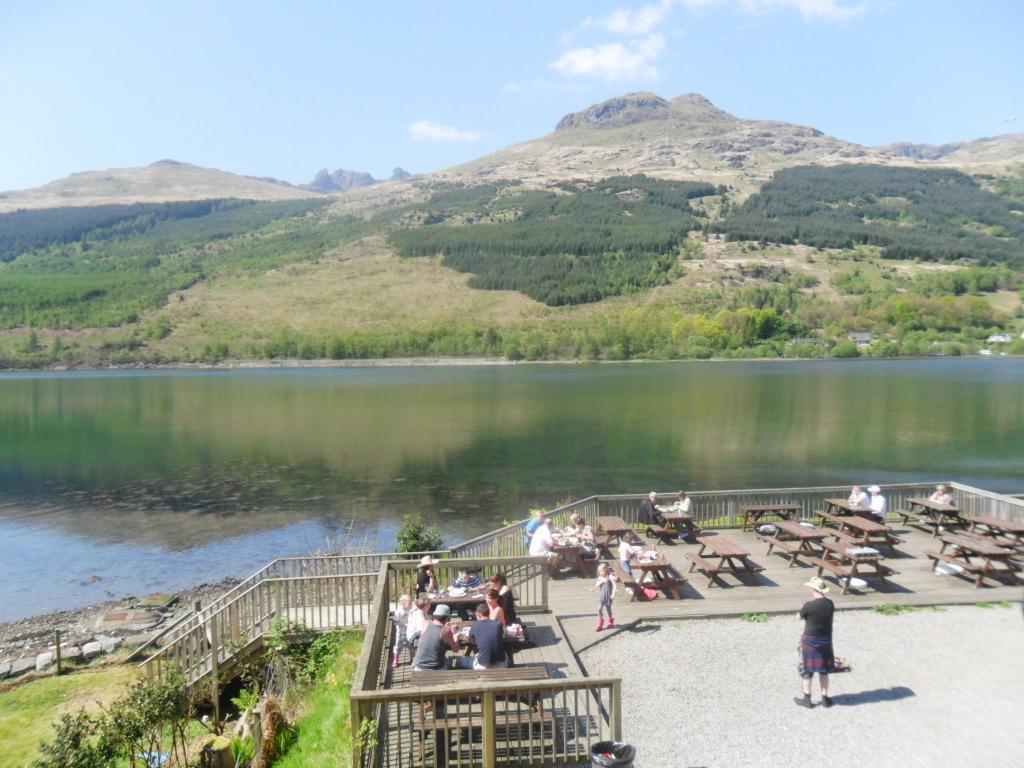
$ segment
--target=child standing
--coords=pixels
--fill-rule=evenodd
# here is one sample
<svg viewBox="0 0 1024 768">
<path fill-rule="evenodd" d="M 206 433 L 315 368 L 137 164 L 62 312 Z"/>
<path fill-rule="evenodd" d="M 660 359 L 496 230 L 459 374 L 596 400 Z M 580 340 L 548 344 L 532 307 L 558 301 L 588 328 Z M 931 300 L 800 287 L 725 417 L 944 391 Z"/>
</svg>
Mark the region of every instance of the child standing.
<svg viewBox="0 0 1024 768">
<path fill-rule="evenodd" d="M 393 661 L 392 668 L 397 668 L 399 663 L 399 655 L 403 647 L 412 647 L 407 634 L 409 619 L 412 612 L 412 599 L 408 594 L 404 594 L 399 597 L 397 607 L 393 615 L 393 620 L 396 625 L 396 636 L 393 651 Z"/>
<path fill-rule="evenodd" d="M 612 604 L 616 589 L 615 578 L 607 564 L 603 563 L 597 569 L 597 580 L 595 585 L 599 591 L 598 608 L 598 622 L 595 630 L 600 631 L 605 628 L 604 621 L 604 614 L 607 613 L 608 621 L 607 628 L 614 628 L 615 624 L 612 612 Z"/>
</svg>

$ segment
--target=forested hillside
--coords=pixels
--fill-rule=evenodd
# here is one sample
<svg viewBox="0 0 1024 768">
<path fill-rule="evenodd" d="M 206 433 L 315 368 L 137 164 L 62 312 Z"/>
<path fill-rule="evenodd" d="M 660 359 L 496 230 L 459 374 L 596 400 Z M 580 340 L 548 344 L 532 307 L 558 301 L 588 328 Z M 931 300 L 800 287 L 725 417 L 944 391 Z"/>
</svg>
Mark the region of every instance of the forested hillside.
<svg viewBox="0 0 1024 768">
<path fill-rule="evenodd" d="M 404 258 L 443 255 L 445 265 L 474 275 L 469 284 L 477 288 L 519 291 L 548 305 L 581 304 L 661 284 L 677 260 L 679 249 L 689 231 L 700 226 L 688 201 L 718 192 L 711 184 L 663 181 L 638 175 L 610 178 L 595 184 L 561 184 L 551 190 L 503 193 L 494 185 L 446 190 L 436 193 L 421 209 L 428 213 L 425 226 L 397 230 L 391 240 Z"/>
<path fill-rule="evenodd" d="M 730 239 L 804 244 L 823 248 L 850 248 L 856 245 L 880 246 L 886 258 L 952 262 L 964 258 L 982 265 L 1004 263 L 1020 269 L 1024 264 L 1024 204 L 983 189 L 976 180 L 959 171 L 947 169 L 923 169 L 859 165 L 827 167 L 797 167 L 781 170 L 764 187 L 715 226 L 715 230 L 726 234 Z"/>
</svg>

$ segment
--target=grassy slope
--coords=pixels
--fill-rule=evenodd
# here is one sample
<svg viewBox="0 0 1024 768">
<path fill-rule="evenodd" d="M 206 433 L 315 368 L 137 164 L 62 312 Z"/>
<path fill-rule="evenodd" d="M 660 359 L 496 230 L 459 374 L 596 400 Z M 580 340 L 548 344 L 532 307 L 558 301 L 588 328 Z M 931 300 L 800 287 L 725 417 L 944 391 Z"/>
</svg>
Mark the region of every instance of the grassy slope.
<svg viewBox="0 0 1024 768">
<path fill-rule="evenodd" d="M 39 744 L 51 735 L 53 722 L 63 713 L 83 708 L 95 708 L 117 697 L 136 672 L 132 667 L 113 666 L 104 668 L 83 670 L 62 676 L 41 678 L 0 693 L 0 752 L 3 768 L 28 768 L 38 756 Z"/>
<path fill-rule="evenodd" d="M 276 768 L 333 768 L 351 763 L 352 741 L 349 700 L 348 696 L 363 637 L 363 632 L 347 632 L 344 636 L 337 659 L 328 675 L 305 696 L 296 725 L 298 736 L 296 743 L 274 764 Z"/>
</svg>

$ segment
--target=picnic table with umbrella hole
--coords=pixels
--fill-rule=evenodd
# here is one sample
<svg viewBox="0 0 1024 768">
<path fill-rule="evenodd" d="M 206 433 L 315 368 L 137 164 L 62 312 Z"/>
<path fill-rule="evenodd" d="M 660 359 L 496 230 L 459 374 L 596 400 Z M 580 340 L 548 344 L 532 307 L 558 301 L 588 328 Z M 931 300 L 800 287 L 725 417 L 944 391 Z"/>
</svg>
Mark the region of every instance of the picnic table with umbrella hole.
<svg viewBox="0 0 1024 768">
<path fill-rule="evenodd" d="M 881 523 L 861 517 L 852 516 L 840 517 L 826 512 L 819 514 L 823 521 L 827 521 L 836 526 L 835 531 L 830 533 L 837 538 L 865 547 L 874 546 L 886 546 L 892 550 L 896 544 L 903 544 L 903 540 L 896 537 L 890 527 Z"/>
<path fill-rule="evenodd" d="M 689 573 L 697 569 L 709 577 L 708 587 L 713 586 L 716 578 L 723 574 L 730 574 L 740 577 L 746 575 L 755 577 L 765 568 L 750 560 L 750 553 L 737 543 L 721 535 L 703 535 L 699 539 L 700 548 L 697 553 L 687 552 L 686 556 L 691 562 Z"/>
<path fill-rule="evenodd" d="M 770 515 L 786 520 L 790 520 L 801 511 L 800 504 L 786 503 L 771 504 L 748 505 L 740 507 L 740 511 L 743 516 L 743 530 L 753 527 L 765 516 Z"/>
<path fill-rule="evenodd" d="M 816 556 L 818 552 L 814 545 L 831 535 L 828 531 L 804 524 L 788 520 L 784 520 L 771 524 L 775 529 L 775 533 L 759 531 L 759 538 L 768 544 L 767 554 L 771 554 L 773 547 L 789 556 L 789 567 L 793 566 L 800 556 Z M 763 531 L 768 526 L 761 526 Z"/>
<path fill-rule="evenodd" d="M 810 564 L 818 566 L 818 575 L 821 576 L 824 570 L 828 570 L 842 586 L 842 595 L 847 594 L 853 579 L 878 578 L 880 591 L 888 591 L 889 585 L 885 578 L 897 572 L 883 563 L 884 558 L 878 550 L 850 542 L 821 540 L 822 553 L 820 557 L 809 559 Z"/>
<path fill-rule="evenodd" d="M 959 534 L 946 534 L 941 537 L 943 543 L 939 552 L 928 553 L 928 557 L 934 561 L 932 570 L 938 570 L 940 562 L 954 567 L 946 573 L 960 575 L 965 572 L 975 577 L 975 587 L 981 587 L 986 576 L 996 578 L 1008 576 L 1015 581 L 1020 580 L 1021 566 L 1014 560 L 1015 554 L 1014 550 L 999 546 L 983 536 Z"/>
<path fill-rule="evenodd" d="M 904 525 L 912 518 L 921 524 L 932 528 L 932 537 L 936 536 L 940 532 L 939 528 L 950 527 L 966 527 L 969 522 L 960 516 L 960 511 L 956 506 L 933 501 L 926 498 L 908 498 L 909 509 L 898 511 L 902 516 Z"/>
</svg>

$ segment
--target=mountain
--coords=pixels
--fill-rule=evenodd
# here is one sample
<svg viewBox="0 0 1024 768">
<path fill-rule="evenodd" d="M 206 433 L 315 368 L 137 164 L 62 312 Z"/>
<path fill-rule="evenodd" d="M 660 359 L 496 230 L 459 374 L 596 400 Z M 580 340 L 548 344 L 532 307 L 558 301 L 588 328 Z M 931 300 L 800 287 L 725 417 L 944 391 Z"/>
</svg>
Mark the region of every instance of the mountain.
<svg viewBox="0 0 1024 768">
<path fill-rule="evenodd" d="M 371 185 L 378 182 L 370 173 L 339 169 L 329 172 L 326 168 L 319 171 L 312 181 L 302 186 L 306 189 L 322 193 L 328 193 L 344 192 L 357 188 Z"/>
<path fill-rule="evenodd" d="M 80 172 L 35 188 L 0 193 L 0 213 L 21 209 L 33 209 L 103 205 L 222 199 L 238 199 L 271 201 L 310 198 L 309 192 L 278 180 L 256 178 L 171 160 L 162 160 L 140 168 L 121 168 Z"/>
<path fill-rule="evenodd" d="M 391 181 L 402 181 L 409 178 L 413 175 L 400 167 L 396 166 L 393 170 L 392 174 L 388 180 Z"/>
<path fill-rule="evenodd" d="M 935 160 L 947 165 L 1003 165 L 1024 159 L 1024 133 L 939 148 L 907 144 L 867 147 L 826 135 L 814 128 L 781 121 L 744 119 L 726 112 L 701 95 L 690 93 L 668 100 L 647 91 L 617 97 L 562 117 L 551 134 L 498 151 L 447 171 L 442 176 L 464 180 L 517 179 L 541 181 L 641 173 L 667 178 L 732 184 L 749 191 L 767 181 L 774 172 L 785 167 L 810 164 L 874 163 L 902 165 Z"/>
</svg>

